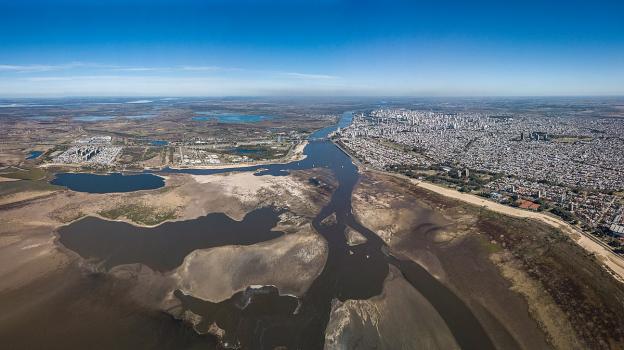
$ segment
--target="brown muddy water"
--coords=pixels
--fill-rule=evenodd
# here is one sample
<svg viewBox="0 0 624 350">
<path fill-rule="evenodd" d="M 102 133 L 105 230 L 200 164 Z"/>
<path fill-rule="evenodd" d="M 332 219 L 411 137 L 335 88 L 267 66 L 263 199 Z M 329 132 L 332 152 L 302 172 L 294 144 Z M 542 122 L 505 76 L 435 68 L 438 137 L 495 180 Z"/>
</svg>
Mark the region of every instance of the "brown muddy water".
<svg viewBox="0 0 624 350">
<path fill-rule="evenodd" d="M 217 349 L 217 342 L 213 337 L 198 334 L 183 322 L 162 311 L 153 309 L 140 305 L 129 296 L 132 289 L 131 283 L 116 278 L 104 273 L 85 273 L 84 269 L 73 265 L 38 280 L 27 287 L 0 293 L 0 348 L 13 350 L 22 349 L 34 350 L 101 349 L 119 349 L 123 350 L 144 349 L 174 350 L 179 349 Z"/>
<path fill-rule="evenodd" d="M 96 261 L 106 269 L 125 264 L 140 263 L 160 272 L 169 271 L 181 265 L 185 257 L 194 250 L 226 245 L 248 245 L 276 238 L 284 233 L 270 230 L 278 223 L 280 211 L 269 208 L 260 208 L 247 214 L 242 221 L 236 221 L 221 213 L 213 213 L 193 220 L 173 222 L 168 222 L 152 228 L 139 227 L 122 222 L 103 220 L 93 217 L 87 217 L 59 229 L 59 242 L 85 259 Z"/>
</svg>

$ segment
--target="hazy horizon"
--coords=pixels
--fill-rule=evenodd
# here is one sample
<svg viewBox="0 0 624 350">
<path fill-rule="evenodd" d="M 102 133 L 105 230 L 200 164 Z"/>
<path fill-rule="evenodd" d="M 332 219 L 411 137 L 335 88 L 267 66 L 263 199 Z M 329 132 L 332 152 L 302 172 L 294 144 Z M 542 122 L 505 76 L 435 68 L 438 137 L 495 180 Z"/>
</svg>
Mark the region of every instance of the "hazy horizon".
<svg viewBox="0 0 624 350">
<path fill-rule="evenodd" d="M 581 99 L 585 98 L 596 99 L 617 99 L 624 98 L 624 94 L 604 95 L 463 95 L 366 95 L 279 95 L 274 95 L 58 95 L 6 96 L 0 95 L 0 100 L 9 101 L 25 100 L 64 99 L 86 99 L 90 98 L 97 99 L 156 99 L 160 100 L 201 98 L 212 99 L 291 99 L 384 99 L 413 100 L 423 99 L 456 100 L 469 99 L 566 99 Z M 147 103 L 156 102 L 151 100 L 141 103 Z"/>
</svg>

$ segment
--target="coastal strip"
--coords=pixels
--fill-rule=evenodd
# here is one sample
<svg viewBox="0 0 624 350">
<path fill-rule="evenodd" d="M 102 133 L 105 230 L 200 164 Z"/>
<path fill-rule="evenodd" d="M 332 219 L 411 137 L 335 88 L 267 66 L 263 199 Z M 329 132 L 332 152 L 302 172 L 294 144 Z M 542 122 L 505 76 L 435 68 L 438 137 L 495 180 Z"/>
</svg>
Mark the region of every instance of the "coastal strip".
<svg viewBox="0 0 624 350">
<path fill-rule="evenodd" d="M 353 162 L 361 170 L 372 171 L 403 179 L 419 187 L 444 196 L 450 198 L 458 200 L 502 214 L 510 216 L 537 220 L 557 229 L 568 235 L 577 244 L 596 257 L 606 268 L 616 280 L 624 283 L 624 258 L 616 254 L 604 243 L 564 221 L 558 218 L 545 214 L 508 206 L 471 194 L 460 192 L 456 190 L 420 180 L 418 180 L 399 174 L 368 167 L 361 162 L 351 153 L 346 148 L 341 146 L 338 141 L 333 143 L 346 154 L 350 156 Z"/>
</svg>

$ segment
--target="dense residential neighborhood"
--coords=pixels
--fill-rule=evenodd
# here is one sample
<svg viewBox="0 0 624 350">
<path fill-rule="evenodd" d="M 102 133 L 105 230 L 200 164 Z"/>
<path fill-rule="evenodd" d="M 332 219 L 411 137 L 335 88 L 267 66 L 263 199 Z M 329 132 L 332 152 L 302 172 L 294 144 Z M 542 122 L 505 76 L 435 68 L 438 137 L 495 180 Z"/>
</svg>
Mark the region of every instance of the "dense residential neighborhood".
<svg viewBox="0 0 624 350">
<path fill-rule="evenodd" d="M 463 191 L 473 192 L 500 202 L 530 210 L 547 210 L 601 237 L 617 249 L 622 243 L 624 216 L 624 201 L 621 194 L 624 189 L 624 121 L 618 118 L 539 115 L 471 113 L 446 113 L 401 109 L 378 109 L 366 114 L 357 115 L 350 126 L 338 131 L 336 136 L 339 143 L 368 165 L 375 168 L 394 171 L 455 187 Z"/>
</svg>

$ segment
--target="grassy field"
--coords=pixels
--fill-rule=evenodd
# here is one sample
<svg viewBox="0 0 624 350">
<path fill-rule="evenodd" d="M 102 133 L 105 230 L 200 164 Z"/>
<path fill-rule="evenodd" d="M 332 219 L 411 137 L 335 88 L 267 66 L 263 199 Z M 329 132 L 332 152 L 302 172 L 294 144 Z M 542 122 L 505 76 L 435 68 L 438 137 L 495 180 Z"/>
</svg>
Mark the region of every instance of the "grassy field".
<svg viewBox="0 0 624 350">
<path fill-rule="evenodd" d="M 10 195 L 21 192 L 32 191 L 52 191 L 62 189 L 63 187 L 52 185 L 45 181 L 40 181 L 23 180 L 19 181 L 0 182 L 0 196 Z"/>
<path fill-rule="evenodd" d="M 116 208 L 99 212 L 98 214 L 106 218 L 115 220 L 121 218 L 125 218 L 136 223 L 146 225 L 155 225 L 171 219 L 177 218 L 175 210 L 164 210 L 150 206 L 141 204 L 126 204 L 128 205 L 123 205 Z"/>
<path fill-rule="evenodd" d="M 18 170 L 1 174 L 1 176 L 8 178 L 18 179 L 23 180 L 41 180 L 47 178 L 48 174 L 45 170 L 38 168 L 30 168 L 32 169 Z"/>
<path fill-rule="evenodd" d="M 152 158 L 160 154 L 161 154 L 161 149 L 157 147 L 147 147 L 143 155 L 143 159 L 141 160 L 147 160 Z"/>
<path fill-rule="evenodd" d="M 515 218 L 485 210 L 479 210 L 478 231 L 485 233 L 487 252 L 492 253 L 504 249 L 510 251 L 530 277 L 538 281 L 566 315 L 580 338 L 591 348 L 600 348 L 609 343 L 620 346 L 624 345 L 624 308 L 621 303 L 624 298 L 624 287 L 614 280 L 600 265 L 595 258 L 572 241 L 567 235 L 549 226 L 530 219 Z"/>
</svg>

